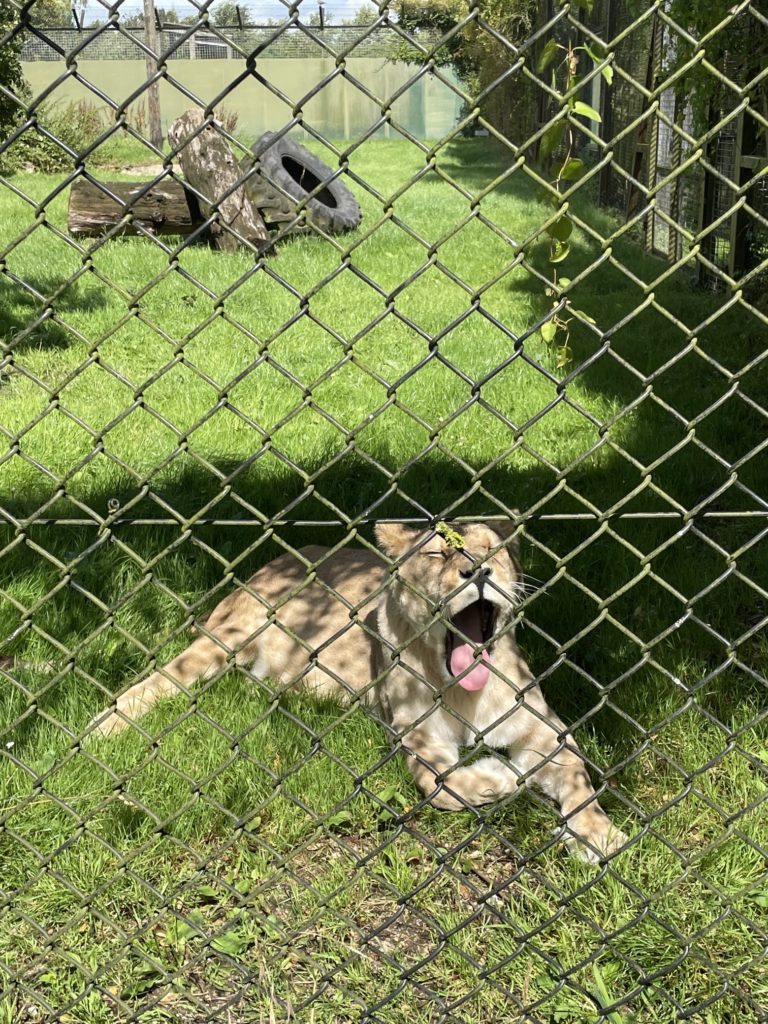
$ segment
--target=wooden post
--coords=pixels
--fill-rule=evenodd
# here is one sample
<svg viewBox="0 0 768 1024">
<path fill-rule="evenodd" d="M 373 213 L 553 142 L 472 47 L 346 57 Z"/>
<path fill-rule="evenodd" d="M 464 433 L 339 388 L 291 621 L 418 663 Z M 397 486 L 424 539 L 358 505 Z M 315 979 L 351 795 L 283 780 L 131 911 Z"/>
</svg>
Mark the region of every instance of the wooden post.
<svg viewBox="0 0 768 1024">
<path fill-rule="evenodd" d="M 652 155 L 653 164 L 652 169 L 649 162 L 649 119 L 645 116 L 636 132 L 631 173 L 633 181 L 642 182 L 645 177 L 645 189 L 630 182 L 627 189 L 625 217 L 627 221 L 631 219 L 643 203 L 648 190 L 656 185 L 656 153 Z M 661 21 L 655 13 L 651 23 L 650 46 L 646 65 L 645 80 L 645 87 L 648 93 L 653 92 L 657 68 L 657 62 L 660 58 L 661 32 Z M 652 223 L 654 214 L 649 214 L 645 220 L 645 247 L 648 252 L 652 246 Z M 647 113 L 649 102 L 644 95 L 642 101 L 642 115 Z M 657 119 L 654 115 L 652 130 L 655 130 Z"/>
<path fill-rule="evenodd" d="M 143 0 L 144 13 L 145 43 L 155 56 L 146 55 L 146 67 L 148 79 L 155 75 L 158 69 L 157 57 L 160 46 L 156 23 L 156 16 L 154 0 Z M 153 82 L 147 89 L 148 114 L 150 141 L 159 151 L 163 144 L 159 91 L 159 82 Z"/>
<path fill-rule="evenodd" d="M 174 150 L 178 150 L 178 159 L 187 181 L 200 196 L 199 202 L 203 215 L 206 219 L 216 210 L 220 218 L 210 226 L 215 246 L 222 251 L 236 251 L 244 240 L 262 252 L 270 247 L 270 236 L 258 209 L 251 201 L 243 184 L 234 187 L 241 177 L 241 171 L 228 143 L 211 123 L 203 128 L 204 116 L 201 110 L 193 108 L 175 120 L 168 130 L 168 139 Z M 231 190 L 225 198 L 219 198 Z"/>
</svg>

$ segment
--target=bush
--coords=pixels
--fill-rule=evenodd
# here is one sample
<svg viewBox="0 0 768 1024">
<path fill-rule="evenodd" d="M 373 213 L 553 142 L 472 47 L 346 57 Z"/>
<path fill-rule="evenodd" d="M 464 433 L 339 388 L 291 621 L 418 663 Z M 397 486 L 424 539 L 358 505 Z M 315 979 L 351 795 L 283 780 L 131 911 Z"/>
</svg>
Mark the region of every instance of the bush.
<svg viewBox="0 0 768 1024">
<path fill-rule="evenodd" d="M 29 127 L 9 149 L 5 156 L 5 163 L 11 170 L 32 169 L 45 173 L 51 173 L 74 168 L 74 159 L 68 152 L 39 129 L 44 128 L 59 140 L 79 154 L 95 141 L 106 128 L 106 121 L 101 110 L 88 100 L 74 102 L 46 104 L 39 109 L 37 119 L 39 127 Z"/>
<path fill-rule="evenodd" d="M 235 134 L 239 121 L 239 111 L 225 107 L 220 107 L 215 113 L 216 118 L 222 125 L 225 131 L 231 135 Z"/>
</svg>

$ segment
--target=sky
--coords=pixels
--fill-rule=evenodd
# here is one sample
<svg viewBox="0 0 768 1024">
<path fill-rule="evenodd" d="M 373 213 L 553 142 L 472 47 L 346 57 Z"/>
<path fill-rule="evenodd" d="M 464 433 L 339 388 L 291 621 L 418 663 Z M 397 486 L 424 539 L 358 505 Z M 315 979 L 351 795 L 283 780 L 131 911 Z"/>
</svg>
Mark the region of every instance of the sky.
<svg viewBox="0 0 768 1024">
<path fill-rule="evenodd" d="M 244 13 L 248 10 L 248 20 L 254 24 L 271 19 L 284 19 L 287 15 L 288 5 L 276 0 L 243 0 L 239 5 Z M 337 23 L 343 20 L 349 20 L 367 0 L 325 0 L 324 6 L 326 15 L 330 15 L 330 20 Z M 168 10 L 178 11 L 181 17 L 195 13 L 198 6 L 186 0 L 155 0 L 156 6 Z M 113 5 L 107 2 L 101 3 L 97 0 L 86 0 L 85 13 L 85 22 L 94 19 L 102 19 Z M 122 16 L 130 16 L 143 11 L 143 0 L 126 0 L 118 6 Z M 299 0 L 299 8 L 302 14 L 306 12 L 307 17 L 318 10 L 317 0 Z M 208 8 L 214 7 L 219 0 L 215 0 Z"/>
</svg>

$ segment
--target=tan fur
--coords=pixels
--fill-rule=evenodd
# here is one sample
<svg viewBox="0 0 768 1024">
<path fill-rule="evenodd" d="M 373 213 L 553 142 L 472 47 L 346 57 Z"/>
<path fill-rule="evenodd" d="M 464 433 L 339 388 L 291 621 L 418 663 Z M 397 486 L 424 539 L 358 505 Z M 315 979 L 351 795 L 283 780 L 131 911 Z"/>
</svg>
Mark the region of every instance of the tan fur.
<svg viewBox="0 0 768 1024">
<path fill-rule="evenodd" d="M 451 810 L 492 801 L 532 784 L 556 801 L 565 820 L 564 833 L 570 850 L 591 862 L 615 852 L 624 841 L 600 807 L 579 753 L 561 721 L 548 707 L 516 645 L 512 630 L 515 604 L 522 590 L 508 524 L 458 526 L 465 539 L 464 552 L 455 549 L 437 534 L 393 524 L 379 524 L 376 531 L 380 552 L 347 548 L 332 553 L 314 545 L 280 557 L 257 572 L 245 588 L 232 593 L 216 607 L 191 645 L 161 670 L 127 690 L 92 725 L 99 736 L 113 735 L 141 716 L 160 699 L 186 690 L 197 680 L 214 678 L 234 663 L 282 688 L 299 686 L 346 703 L 357 700 L 371 707 L 402 747 L 416 784 L 435 806 Z M 474 648 L 476 661 L 483 645 L 493 652 L 490 678 L 482 690 L 471 692 L 460 686 L 446 665 L 447 620 L 483 595 L 496 608 L 493 639 Z M 482 743 L 504 755 L 483 757 L 468 766 L 459 764 L 459 749 Z"/>
</svg>

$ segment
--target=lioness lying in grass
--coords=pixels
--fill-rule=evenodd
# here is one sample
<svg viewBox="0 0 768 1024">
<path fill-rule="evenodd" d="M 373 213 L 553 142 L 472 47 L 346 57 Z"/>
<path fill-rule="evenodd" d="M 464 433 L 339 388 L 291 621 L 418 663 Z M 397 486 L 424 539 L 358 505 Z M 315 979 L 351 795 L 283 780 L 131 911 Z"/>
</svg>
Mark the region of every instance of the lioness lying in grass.
<svg viewBox="0 0 768 1024">
<path fill-rule="evenodd" d="M 625 840 L 600 807 L 580 755 L 559 718 L 548 707 L 516 645 L 512 630 L 516 601 L 524 590 L 508 523 L 480 524 L 424 530 L 382 523 L 375 528 L 380 551 L 347 548 L 331 551 L 314 545 L 280 557 L 257 572 L 245 588 L 233 592 L 216 607 L 191 645 L 163 668 L 126 691 L 92 725 L 101 736 L 114 734 L 145 713 L 158 700 L 184 691 L 198 679 L 210 679 L 234 663 L 284 686 L 303 686 L 319 696 L 364 703 L 386 722 L 396 742 L 400 742 L 417 785 L 436 807 L 451 809 L 487 803 L 530 783 L 556 801 L 566 821 L 566 844 L 580 858 L 593 862 L 616 851 Z M 459 764 L 459 748 L 481 743 L 503 752 L 504 757 L 485 756 L 468 765 Z"/>
</svg>

